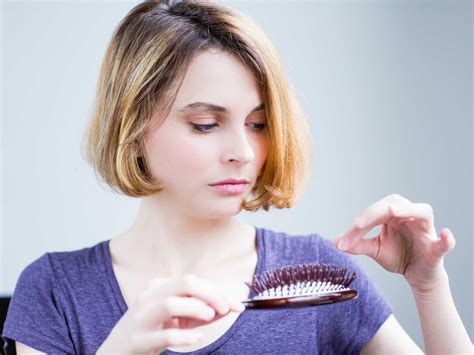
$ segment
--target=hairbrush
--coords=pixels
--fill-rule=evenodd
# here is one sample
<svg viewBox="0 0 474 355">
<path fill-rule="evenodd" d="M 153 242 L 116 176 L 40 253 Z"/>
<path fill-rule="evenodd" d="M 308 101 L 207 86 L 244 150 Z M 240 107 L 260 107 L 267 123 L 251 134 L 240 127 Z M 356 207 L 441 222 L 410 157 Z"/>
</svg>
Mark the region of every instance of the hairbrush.
<svg viewBox="0 0 474 355">
<path fill-rule="evenodd" d="M 254 296 L 241 302 L 248 308 L 260 308 L 289 307 L 310 306 L 327 304 L 349 300 L 358 296 L 357 290 L 347 288 L 356 277 L 356 272 L 347 272 L 347 268 L 328 264 L 313 263 L 311 264 L 302 264 L 290 265 L 262 273 L 254 276 L 252 284 L 245 282 Z"/>
</svg>

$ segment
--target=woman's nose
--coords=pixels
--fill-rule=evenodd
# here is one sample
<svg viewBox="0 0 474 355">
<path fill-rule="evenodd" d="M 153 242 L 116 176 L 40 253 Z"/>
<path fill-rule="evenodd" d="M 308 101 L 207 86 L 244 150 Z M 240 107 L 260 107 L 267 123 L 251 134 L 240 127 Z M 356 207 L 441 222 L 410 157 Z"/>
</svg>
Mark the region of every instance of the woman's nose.
<svg viewBox="0 0 474 355">
<path fill-rule="evenodd" d="M 226 149 L 223 155 L 223 162 L 232 161 L 237 161 L 243 164 L 250 162 L 254 159 L 254 153 L 252 145 L 250 143 L 249 138 L 247 132 L 240 131 L 237 133 L 234 132 L 226 138 Z"/>
</svg>

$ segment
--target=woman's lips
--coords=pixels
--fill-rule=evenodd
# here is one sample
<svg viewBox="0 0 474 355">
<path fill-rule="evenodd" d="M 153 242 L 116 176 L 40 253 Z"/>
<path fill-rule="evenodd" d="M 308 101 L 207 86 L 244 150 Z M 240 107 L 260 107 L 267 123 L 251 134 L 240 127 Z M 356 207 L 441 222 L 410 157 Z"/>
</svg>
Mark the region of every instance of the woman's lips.
<svg viewBox="0 0 474 355">
<path fill-rule="evenodd" d="M 242 183 L 240 184 L 222 184 L 211 186 L 213 188 L 219 192 L 221 193 L 228 194 L 239 194 L 245 191 L 247 187 L 248 183 Z"/>
</svg>

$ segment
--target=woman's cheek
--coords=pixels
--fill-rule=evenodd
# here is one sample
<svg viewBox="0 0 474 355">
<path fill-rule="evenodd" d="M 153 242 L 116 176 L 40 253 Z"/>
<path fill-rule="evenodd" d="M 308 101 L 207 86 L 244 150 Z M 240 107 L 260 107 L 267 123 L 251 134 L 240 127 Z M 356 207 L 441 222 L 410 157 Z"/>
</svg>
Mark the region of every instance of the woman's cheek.
<svg viewBox="0 0 474 355">
<path fill-rule="evenodd" d="M 215 145 L 213 146 L 211 145 L 207 146 L 202 144 L 197 144 L 194 142 L 183 142 L 176 151 L 176 154 L 182 162 L 183 166 L 187 170 L 192 171 L 190 172 L 196 171 L 197 172 L 203 169 L 208 169 L 212 160 L 216 153 Z"/>
</svg>

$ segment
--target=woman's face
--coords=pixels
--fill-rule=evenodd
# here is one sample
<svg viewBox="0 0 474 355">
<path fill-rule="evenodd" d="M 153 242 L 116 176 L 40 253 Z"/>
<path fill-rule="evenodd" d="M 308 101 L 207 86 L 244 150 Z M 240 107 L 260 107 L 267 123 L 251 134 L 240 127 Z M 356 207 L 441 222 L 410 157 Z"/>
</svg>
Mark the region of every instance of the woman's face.
<svg viewBox="0 0 474 355">
<path fill-rule="evenodd" d="M 268 134 L 265 128 L 265 113 L 261 93 L 253 74 L 233 55 L 223 51 L 204 51 L 195 56 L 191 63 L 169 114 L 161 125 L 151 131 L 145 140 L 146 154 L 153 177 L 165 184 L 164 190 L 157 194 L 157 198 L 166 202 L 166 205 L 196 217 L 218 218 L 234 215 L 240 212 L 240 199 L 249 194 L 266 159 L 269 145 Z M 243 192 L 236 194 L 229 194 L 209 185 L 229 178 L 246 179 L 249 183 L 244 186 Z M 151 121 L 159 120 L 158 116 Z"/>
</svg>

